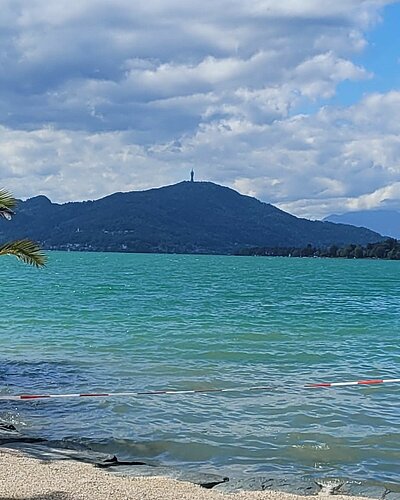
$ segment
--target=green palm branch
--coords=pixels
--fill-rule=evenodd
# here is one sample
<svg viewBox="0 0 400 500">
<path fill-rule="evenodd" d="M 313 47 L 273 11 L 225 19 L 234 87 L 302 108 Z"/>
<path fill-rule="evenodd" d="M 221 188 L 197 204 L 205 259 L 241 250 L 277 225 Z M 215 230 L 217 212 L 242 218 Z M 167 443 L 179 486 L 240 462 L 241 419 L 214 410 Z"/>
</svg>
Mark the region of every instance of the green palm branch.
<svg viewBox="0 0 400 500">
<path fill-rule="evenodd" d="M 23 239 L 6 243 L 0 246 L 0 255 L 13 255 L 23 262 L 38 267 L 42 267 L 46 264 L 47 257 L 42 251 L 38 244 L 27 239 Z M 0 189 L 0 217 L 10 220 L 14 214 L 13 208 L 16 206 L 17 201 L 9 192 L 3 189 Z"/>
<path fill-rule="evenodd" d="M 23 262 L 32 265 L 36 267 L 42 267 L 45 265 L 47 258 L 38 245 L 30 240 L 25 239 L 23 240 L 19 240 L 6 243 L 0 246 L 0 255 L 13 255 Z"/>
<path fill-rule="evenodd" d="M 12 195 L 12 194 L 7 191 L 3 189 L 0 189 L 0 217 L 3 217 L 9 220 L 11 219 L 12 215 L 14 215 L 14 213 L 12 209 L 16 206 L 16 200 Z"/>
</svg>

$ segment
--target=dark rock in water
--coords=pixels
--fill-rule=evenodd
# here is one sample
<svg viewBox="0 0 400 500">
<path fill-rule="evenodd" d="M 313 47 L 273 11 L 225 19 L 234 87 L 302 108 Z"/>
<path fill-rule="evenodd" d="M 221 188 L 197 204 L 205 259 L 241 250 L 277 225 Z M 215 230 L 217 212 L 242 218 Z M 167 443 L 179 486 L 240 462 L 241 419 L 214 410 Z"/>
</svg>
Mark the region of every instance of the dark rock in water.
<svg viewBox="0 0 400 500">
<path fill-rule="evenodd" d="M 0 422 L 0 445 L 4 445 L 8 443 L 17 443 L 21 442 L 28 443 L 34 443 L 43 442 L 44 439 L 24 435 L 17 430 L 14 425 L 4 422 Z"/>
<path fill-rule="evenodd" d="M 13 425 L 1 422 L 0 425 L 0 441 L 4 441 L 8 438 L 12 439 L 18 437 L 22 436 L 21 435 Z"/>
<path fill-rule="evenodd" d="M 172 467 L 164 466 L 138 465 L 139 466 L 131 465 L 118 465 L 116 466 L 111 466 L 107 468 L 107 472 L 111 472 L 117 475 L 129 476 L 134 477 L 148 477 L 159 476 L 172 478 L 177 479 L 181 473 L 181 471 Z"/>
<path fill-rule="evenodd" d="M 135 477 L 153 477 L 158 476 L 167 477 L 196 484 L 208 489 L 214 488 L 215 486 L 228 481 L 228 478 L 214 474 L 186 471 L 182 471 L 173 467 L 163 466 L 139 465 L 140 466 L 130 465 L 117 465 L 108 467 L 107 471 L 119 475 Z"/>
<path fill-rule="evenodd" d="M 243 490 L 252 491 L 263 491 L 268 490 L 281 491 L 289 493 L 307 496 L 308 495 L 316 495 L 321 489 L 314 481 L 307 479 L 298 479 L 290 477 L 286 478 L 274 478 L 258 476 L 256 477 L 231 480 L 222 484 L 215 486 L 215 490 L 228 493 L 238 492 Z"/>
<path fill-rule="evenodd" d="M 233 479 L 218 485 L 212 489 L 226 493 L 233 493 L 245 490 L 250 491 L 262 491 L 268 489 L 272 483 L 274 479 L 258 476 L 260 477 L 255 477 L 239 479 Z"/>
<path fill-rule="evenodd" d="M 316 495 L 321 489 L 319 485 L 314 481 L 310 479 L 302 478 L 295 478 L 291 477 L 289 478 L 278 478 L 273 480 L 273 483 L 269 489 L 279 491 L 306 496 L 311 495 Z"/>
<path fill-rule="evenodd" d="M 41 443 L 45 441 L 44 439 L 31 437 L 24 436 L 19 434 L 13 435 L 4 435 L 0 431 L 0 446 L 9 444 L 13 443 Z"/>
<path fill-rule="evenodd" d="M 184 471 L 176 478 L 179 480 L 188 482 L 196 484 L 208 489 L 214 488 L 215 486 L 225 482 L 229 481 L 229 478 L 221 476 L 215 474 L 198 472 L 190 471 Z"/>
<path fill-rule="evenodd" d="M 41 460 L 73 460 L 95 464 L 101 464 L 106 460 L 110 459 L 109 455 L 96 452 L 86 449 L 78 449 L 63 447 L 58 447 L 57 442 L 47 442 L 44 444 L 39 444 L 23 442 L 12 443 L 12 449 L 18 449 L 32 456 Z"/>
<path fill-rule="evenodd" d="M 17 431 L 16 427 L 12 424 L 11 424 L 4 422 L 0 422 L 0 432 L 1 430 L 10 431 Z"/>
<path fill-rule="evenodd" d="M 103 461 L 102 463 L 96 463 L 96 466 L 102 468 L 106 468 L 108 472 L 120 475 L 137 477 L 160 476 L 164 476 L 197 484 L 205 488 L 210 489 L 219 484 L 228 481 L 228 478 L 213 474 L 189 471 L 182 471 L 173 467 L 163 466 L 135 461 L 120 461 L 115 455 L 113 457 Z"/>
<path fill-rule="evenodd" d="M 400 493 L 398 492 L 392 492 L 390 491 L 385 495 L 384 500 L 400 500 Z"/>
<path fill-rule="evenodd" d="M 113 457 L 105 459 L 103 462 L 96 464 L 98 467 L 107 468 L 113 466 L 122 466 L 127 465 L 125 466 L 132 465 L 151 465 L 140 461 L 119 461 L 119 459 L 114 455 Z"/>
<path fill-rule="evenodd" d="M 337 493 L 342 495 L 357 496 L 366 497 L 376 499 L 381 499 L 385 498 L 385 500 L 388 498 L 387 494 L 388 490 L 381 486 L 372 485 L 364 483 L 347 482 L 338 489 Z"/>
</svg>

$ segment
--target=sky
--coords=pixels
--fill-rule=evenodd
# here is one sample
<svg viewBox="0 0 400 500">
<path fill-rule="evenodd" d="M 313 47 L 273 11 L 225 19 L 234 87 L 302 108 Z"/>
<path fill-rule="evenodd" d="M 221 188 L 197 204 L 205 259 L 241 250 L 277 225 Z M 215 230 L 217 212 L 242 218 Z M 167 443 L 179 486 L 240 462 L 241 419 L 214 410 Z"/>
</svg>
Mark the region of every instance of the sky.
<svg viewBox="0 0 400 500">
<path fill-rule="evenodd" d="M 318 219 L 333 213 L 379 208 L 400 209 L 400 2 L 388 0 L 223 0 L 81 0 L 75 3 L 68 0 L 0 0 L 0 184 L 22 200 L 42 193 L 56 203 L 100 198 L 117 191 L 141 190 L 188 180 L 193 167 L 197 179 L 219 183 L 277 206 L 297 216 Z"/>
</svg>

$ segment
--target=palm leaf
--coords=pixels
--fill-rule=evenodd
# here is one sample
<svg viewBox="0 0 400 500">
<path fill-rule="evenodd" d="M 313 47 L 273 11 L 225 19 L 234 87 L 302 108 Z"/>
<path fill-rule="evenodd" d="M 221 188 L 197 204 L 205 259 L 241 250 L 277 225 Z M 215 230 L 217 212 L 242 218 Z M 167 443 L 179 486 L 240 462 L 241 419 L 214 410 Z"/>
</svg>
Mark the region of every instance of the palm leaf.
<svg viewBox="0 0 400 500">
<path fill-rule="evenodd" d="M 12 215 L 14 215 L 12 208 L 14 208 L 16 204 L 16 200 L 12 195 L 12 194 L 7 191 L 3 189 L 0 189 L 0 217 L 3 217 L 10 221 Z"/>
<path fill-rule="evenodd" d="M 36 267 L 42 267 L 45 265 L 47 258 L 38 245 L 30 240 L 25 239 L 6 243 L 0 246 L 0 255 L 13 255 L 23 262 L 32 265 Z"/>
<path fill-rule="evenodd" d="M 11 193 L 4 189 L 0 189 L 0 206 L 10 209 L 14 208 L 16 206 L 17 200 L 13 197 Z"/>
</svg>

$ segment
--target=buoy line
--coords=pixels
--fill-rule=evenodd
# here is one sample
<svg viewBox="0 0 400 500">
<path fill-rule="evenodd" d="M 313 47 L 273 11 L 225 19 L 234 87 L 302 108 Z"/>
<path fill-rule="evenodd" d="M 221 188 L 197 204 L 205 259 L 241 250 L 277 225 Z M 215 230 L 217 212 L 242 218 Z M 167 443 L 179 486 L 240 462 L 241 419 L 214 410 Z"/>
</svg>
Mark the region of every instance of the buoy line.
<svg viewBox="0 0 400 500">
<path fill-rule="evenodd" d="M 100 393 L 80 393 L 58 394 L 42 394 L 0 395 L 0 400 L 7 400 L 11 401 L 24 400 L 34 400 L 64 398 L 98 398 L 121 397 L 137 397 L 150 396 L 173 395 L 205 394 L 216 393 L 228 393 L 273 391 L 278 389 L 282 386 L 249 386 L 251 387 L 222 388 L 190 390 L 167 390 L 120 392 Z M 400 378 L 396 379 L 376 379 L 341 382 L 332 382 L 312 383 L 301 386 L 302 389 L 311 389 L 336 387 L 376 385 L 388 383 L 400 383 Z"/>
</svg>

